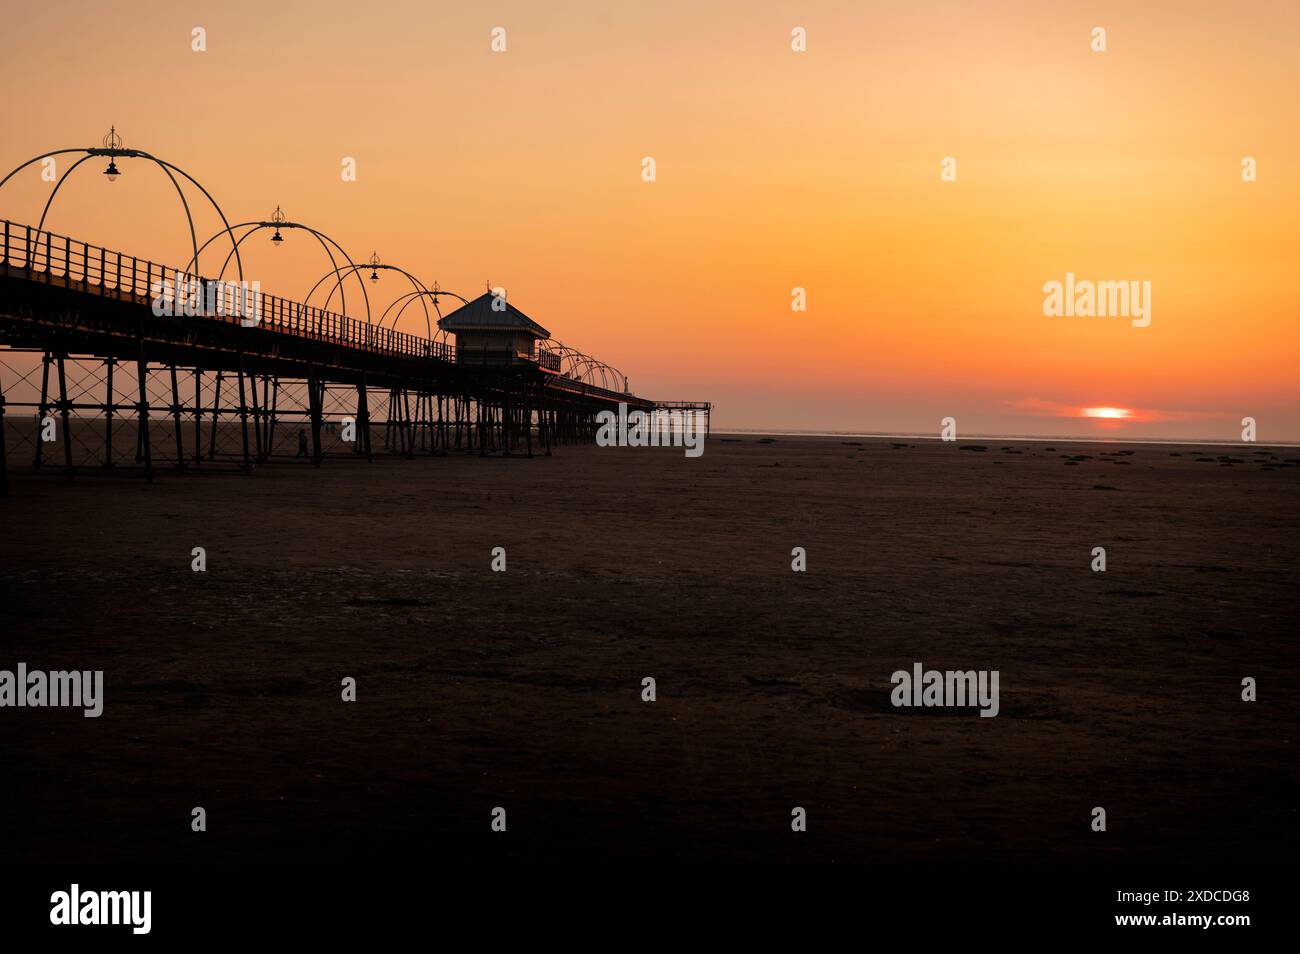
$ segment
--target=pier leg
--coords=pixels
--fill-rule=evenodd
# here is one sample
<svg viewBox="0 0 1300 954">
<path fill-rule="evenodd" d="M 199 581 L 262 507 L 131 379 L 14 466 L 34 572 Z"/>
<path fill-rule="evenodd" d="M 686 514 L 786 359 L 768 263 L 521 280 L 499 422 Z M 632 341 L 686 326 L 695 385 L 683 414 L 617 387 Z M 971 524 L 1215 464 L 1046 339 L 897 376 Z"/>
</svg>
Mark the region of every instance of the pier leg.
<svg viewBox="0 0 1300 954">
<path fill-rule="evenodd" d="M 279 377 L 267 375 L 264 381 L 263 398 L 263 406 L 266 411 L 266 419 L 264 427 L 264 448 L 262 457 L 263 463 L 268 462 L 274 447 L 274 435 L 278 420 L 278 403 Z"/>
<path fill-rule="evenodd" d="M 201 442 L 201 420 L 202 412 L 201 389 L 201 380 L 202 370 L 196 367 L 193 372 L 194 378 L 194 452 L 193 461 L 196 466 L 200 464 L 202 459 Z"/>
<path fill-rule="evenodd" d="M 364 421 L 364 427 L 362 432 L 365 440 L 364 451 L 368 462 L 373 463 L 373 454 L 371 421 L 369 413 L 368 394 L 368 389 L 363 380 L 361 398 L 361 408 Z"/>
<path fill-rule="evenodd" d="M 49 351 L 45 351 L 43 355 L 42 382 L 37 417 L 37 437 L 33 465 L 37 470 L 43 466 L 43 449 L 44 441 L 40 439 L 40 432 L 44 425 L 44 420 L 48 413 L 49 407 L 49 382 L 50 368 L 53 358 Z"/>
<path fill-rule="evenodd" d="M 414 442 L 419 451 L 423 453 L 427 448 L 427 426 L 425 409 L 426 405 L 426 395 L 421 391 L 416 391 L 416 405 L 414 425 L 416 433 Z"/>
<path fill-rule="evenodd" d="M 434 414 L 434 395 L 426 392 L 422 397 L 421 440 L 420 446 L 422 451 L 427 451 L 431 455 L 436 453 L 437 435 Z"/>
<path fill-rule="evenodd" d="M 261 379 L 261 403 L 257 405 L 257 412 L 261 418 L 261 425 L 257 430 L 257 463 L 266 464 L 266 450 L 270 445 L 266 431 L 270 425 L 270 374 L 262 374 Z M 257 391 L 257 378 L 253 378 L 253 391 Z"/>
<path fill-rule="evenodd" d="M 210 428 L 209 457 L 210 461 L 215 459 L 216 444 L 220 410 L 220 395 L 224 371 L 218 371 L 215 381 L 212 420 Z"/>
<path fill-rule="evenodd" d="M 110 357 L 104 359 L 105 369 L 105 447 L 103 465 L 105 469 L 113 468 L 114 464 L 112 457 L 113 417 L 115 406 L 115 398 L 113 390 L 113 375 L 116 359 Z"/>
<path fill-rule="evenodd" d="M 143 461 L 145 478 L 147 482 L 152 482 L 153 476 L 149 428 L 147 380 L 147 365 L 142 352 L 137 360 L 138 398 L 138 457 Z"/>
<path fill-rule="evenodd" d="M 59 402 L 62 425 L 62 439 L 64 448 L 65 475 L 71 479 L 74 473 L 70 427 L 70 403 L 67 392 L 65 363 L 66 355 L 60 354 L 57 360 L 59 391 L 60 398 Z"/>
<path fill-rule="evenodd" d="M 311 419 L 312 453 L 314 466 L 319 467 L 323 458 L 321 446 L 321 420 L 324 385 L 313 376 L 308 378 L 309 404 Z"/>
<path fill-rule="evenodd" d="M 390 387 L 387 410 L 385 421 L 385 431 L 384 448 L 386 452 L 392 452 L 394 441 L 394 407 L 397 393 L 396 389 Z"/>
<path fill-rule="evenodd" d="M 250 412 L 253 424 L 253 437 L 254 441 L 253 460 L 260 465 L 262 461 L 262 416 L 258 398 L 258 379 L 255 373 L 246 375 L 249 392 Z"/>
<path fill-rule="evenodd" d="M 401 420 L 403 439 L 403 451 L 405 456 L 409 458 L 414 457 L 414 426 L 412 422 L 410 404 L 410 389 L 403 389 L 401 403 Z"/>
<path fill-rule="evenodd" d="M 368 412 L 368 392 L 363 375 L 362 381 L 357 386 L 356 440 L 353 447 L 357 453 L 364 454 L 369 462 L 373 461 L 370 445 L 370 424 Z"/>
<path fill-rule="evenodd" d="M 184 448 L 182 431 L 181 408 L 179 393 L 177 369 L 174 363 L 170 367 L 170 373 L 172 396 L 172 409 L 174 421 L 175 446 L 176 450 L 176 466 L 178 470 L 185 470 Z"/>
<path fill-rule="evenodd" d="M 436 430 L 436 437 L 440 455 L 445 456 L 448 448 L 447 443 L 446 422 L 444 408 L 444 396 L 438 393 L 437 398 L 438 416 Z"/>
<path fill-rule="evenodd" d="M 238 375 L 239 406 L 238 411 L 241 423 L 243 454 L 244 463 L 243 468 L 246 473 L 250 473 L 252 469 L 249 450 L 248 413 L 248 406 L 246 401 L 244 364 L 241 356 Z"/>
</svg>

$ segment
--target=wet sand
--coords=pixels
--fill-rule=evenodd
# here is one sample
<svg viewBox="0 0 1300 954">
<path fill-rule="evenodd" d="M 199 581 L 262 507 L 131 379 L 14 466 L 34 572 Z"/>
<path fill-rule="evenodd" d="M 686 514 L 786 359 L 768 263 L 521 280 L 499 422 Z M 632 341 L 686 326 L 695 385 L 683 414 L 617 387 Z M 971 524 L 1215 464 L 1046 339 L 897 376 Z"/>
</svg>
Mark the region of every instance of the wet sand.
<svg viewBox="0 0 1300 954">
<path fill-rule="evenodd" d="M 448 458 L 274 465 L 252 474 L 161 474 L 156 481 L 18 476 L 0 507 L 0 668 L 104 669 L 105 715 L 85 720 L 79 710 L 0 709 L 0 862 L 275 861 L 726 858 L 881 862 L 1289 861 L 1297 849 L 1295 591 L 1300 560 L 1300 451 L 1282 448 L 809 439 L 714 438 L 696 461 L 673 449 L 560 448 L 551 459 Z M 920 661 L 928 668 L 1000 670 L 1000 716 L 891 708 L 889 675 Z M 207 809 L 208 832 L 190 832 L 191 807 Z M 1259 702 L 1241 701 L 1242 677 L 1258 679 Z M 489 831 L 493 807 L 507 809 L 507 834 Z M 190 571 L 193 546 L 207 548 L 207 573 Z M 807 548 L 807 573 L 790 571 L 793 546 Z M 790 831 L 792 807 L 807 809 L 808 832 Z M 1107 548 L 1107 572 L 1090 571 L 1092 547 Z M 340 701 L 340 680 L 357 679 L 358 702 Z M 1108 831 L 1090 831 L 1092 807 L 1106 807 Z M 507 572 L 489 571 L 495 546 L 507 548 Z M 657 702 L 641 702 L 642 677 L 657 680 Z"/>
</svg>

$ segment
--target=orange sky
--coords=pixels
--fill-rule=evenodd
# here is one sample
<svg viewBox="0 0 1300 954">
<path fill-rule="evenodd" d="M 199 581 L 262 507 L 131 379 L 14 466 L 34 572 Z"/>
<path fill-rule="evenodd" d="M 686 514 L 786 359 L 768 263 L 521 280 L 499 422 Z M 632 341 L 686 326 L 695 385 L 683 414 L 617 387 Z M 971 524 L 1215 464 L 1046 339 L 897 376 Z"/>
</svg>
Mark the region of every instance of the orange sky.
<svg viewBox="0 0 1300 954">
<path fill-rule="evenodd" d="M 336 238 L 358 261 L 372 253 L 472 298 L 489 279 L 558 337 L 622 369 L 647 397 L 714 399 L 718 426 L 938 433 L 940 417 L 957 417 L 959 433 L 1239 438 L 1241 417 L 1256 417 L 1260 440 L 1300 440 L 1296 264 L 1300 250 L 1300 9 L 1294 2 L 1232 3 L 497 3 L 481 8 L 421 3 L 75 3 L 12 6 L 0 44 L 8 76 L 30 79 L 0 102 L 0 163 L 5 170 L 50 147 L 94 145 L 114 122 L 130 145 L 175 161 L 208 186 L 233 221 L 268 217 L 275 206 Z M 173 264 L 189 258 L 184 220 L 166 179 L 135 160 L 111 189 L 90 162 L 63 189 L 47 224 L 53 230 Z M 1069 272 L 1082 279 L 1151 281 L 1152 326 L 1138 330 L 1125 319 L 1046 318 L 1042 285 Z M 301 233 L 274 254 L 262 234 L 249 241 L 245 272 L 268 291 L 300 298 L 328 266 Z M 0 216 L 35 223 L 50 188 L 34 167 L 0 191 Z M 372 296 L 380 307 L 403 290 L 392 277 Z M 1258 182 L 1241 182 L 1241 157 L 1258 160 Z M 490 52 L 492 27 L 506 27 L 508 51 Z M 808 52 L 791 52 L 790 30 L 806 27 Z M 1092 27 L 1106 27 L 1108 51 L 1089 50 Z M 342 157 L 357 158 L 358 181 L 340 181 Z M 792 287 L 807 288 L 808 311 L 790 311 Z M 940 181 L 942 157 L 957 159 L 957 182 Z M 1083 416 L 1097 406 L 1129 409 L 1126 418 Z M 191 51 L 192 27 L 206 28 L 208 52 Z M 641 157 L 656 158 L 657 182 L 641 181 Z M 420 332 L 424 320 L 409 308 L 405 329 Z"/>
</svg>

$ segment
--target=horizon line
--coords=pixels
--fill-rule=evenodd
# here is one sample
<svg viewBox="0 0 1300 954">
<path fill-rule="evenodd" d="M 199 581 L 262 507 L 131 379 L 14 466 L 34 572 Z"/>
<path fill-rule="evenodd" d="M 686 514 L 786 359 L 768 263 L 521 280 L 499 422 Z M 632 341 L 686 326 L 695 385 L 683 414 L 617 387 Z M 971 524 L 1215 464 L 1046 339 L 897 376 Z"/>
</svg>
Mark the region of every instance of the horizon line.
<svg viewBox="0 0 1300 954">
<path fill-rule="evenodd" d="M 1282 447 L 1300 449 L 1300 441 L 1251 442 L 1216 439 L 1132 438 L 1114 438 L 1058 436 L 1015 436 L 998 434 L 974 433 L 958 439 L 964 441 L 973 439 L 1047 443 L 1053 442 L 1152 444 L 1179 446 L 1239 447 L 1250 444 L 1260 447 Z M 780 430 L 744 428 L 727 428 L 713 427 L 713 435 L 725 435 L 805 437 L 823 437 L 827 438 L 854 437 L 885 440 L 890 438 L 943 442 L 942 438 L 933 435 L 898 432 L 868 432 L 784 429 Z"/>
</svg>

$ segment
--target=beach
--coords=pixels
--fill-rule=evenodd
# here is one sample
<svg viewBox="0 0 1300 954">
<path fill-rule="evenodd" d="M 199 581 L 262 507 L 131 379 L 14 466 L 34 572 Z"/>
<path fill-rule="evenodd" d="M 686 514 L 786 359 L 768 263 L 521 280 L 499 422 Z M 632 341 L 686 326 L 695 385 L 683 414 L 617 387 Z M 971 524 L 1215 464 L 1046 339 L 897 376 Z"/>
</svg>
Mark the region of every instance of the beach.
<svg viewBox="0 0 1300 954">
<path fill-rule="evenodd" d="M 250 474 L 159 471 L 156 480 L 14 475 L 0 507 L 0 668 L 103 670 L 103 715 L 56 707 L 5 711 L 0 861 L 21 863 L 410 861 L 736 859 L 893 863 L 1284 862 L 1298 849 L 1293 711 L 1300 691 L 1294 604 L 1300 557 L 1300 449 L 1259 446 L 714 436 L 696 460 L 676 448 L 558 447 L 553 457 L 431 457 L 277 463 Z M 1000 672 L 998 714 L 892 706 L 891 673 L 924 667 Z M 192 808 L 205 808 L 207 831 L 191 831 Z M 1259 701 L 1242 701 L 1245 677 L 1257 680 Z M 791 831 L 793 809 L 805 809 L 807 831 Z M 504 834 L 489 827 L 498 806 L 509 820 Z M 340 698 L 345 678 L 356 679 L 356 702 Z M 805 548 L 806 571 L 791 571 L 795 547 Z M 1106 809 L 1106 831 L 1093 831 L 1093 808 Z M 1093 571 L 1094 547 L 1105 548 L 1106 571 Z M 193 571 L 194 547 L 204 548 L 206 571 Z M 505 548 L 505 572 L 491 569 L 496 547 Z"/>
</svg>

